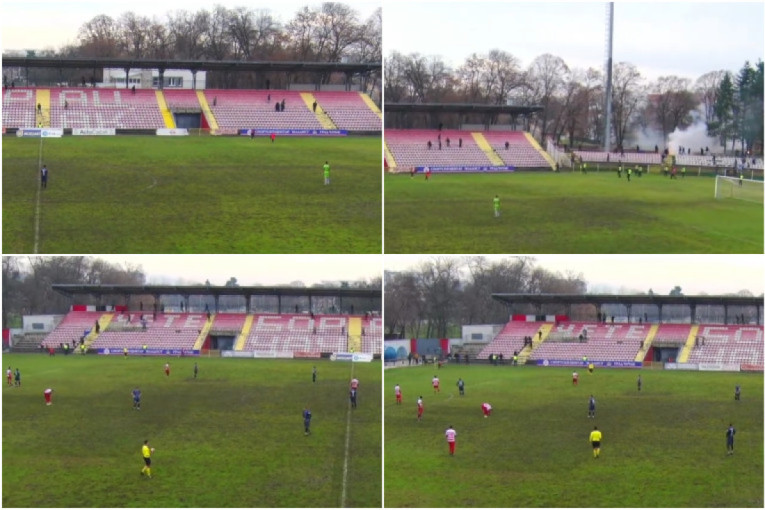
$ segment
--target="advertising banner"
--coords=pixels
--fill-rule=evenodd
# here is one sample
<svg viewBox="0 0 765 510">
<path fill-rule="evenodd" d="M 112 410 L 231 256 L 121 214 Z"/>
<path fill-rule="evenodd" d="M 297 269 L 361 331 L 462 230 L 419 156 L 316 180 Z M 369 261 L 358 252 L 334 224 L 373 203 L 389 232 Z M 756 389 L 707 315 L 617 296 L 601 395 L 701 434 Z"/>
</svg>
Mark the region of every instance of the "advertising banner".
<svg viewBox="0 0 765 510">
<path fill-rule="evenodd" d="M 72 135 L 77 136 L 116 136 L 116 129 L 112 128 L 72 128 Z"/>
<path fill-rule="evenodd" d="M 740 365 L 740 370 L 743 372 L 763 372 L 765 368 L 764 364 L 751 364 L 745 363 Z"/>
<path fill-rule="evenodd" d="M 253 352 L 249 351 L 244 351 L 222 350 L 221 353 L 221 357 L 228 358 L 253 358 Z"/>
<path fill-rule="evenodd" d="M 612 368 L 638 368 L 642 367 L 642 362 L 628 361 L 600 361 L 590 360 L 587 364 L 592 363 L 595 367 Z M 580 360 L 553 360 L 544 359 L 540 360 L 537 360 L 537 366 L 554 367 L 581 367 L 585 364 Z"/>
<path fill-rule="evenodd" d="M 279 358 L 290 359 L 294 357 L 292 351 L 253 351 L 253 358 Z"/>
<path fill-rule="evenodd" d="M 272 134 L 279 136 L 345 136 L 348 134 L 347 130 L 331 130 L 301 129 L 239 129 L 239 136 L 250 136 L 254 133 L 255 136 L 269 136 Z"/>
<path fill-rule="evenodd" d="M 149 348 L 144 351 L 142 348 L 128 348 L 128 355 L 157 356 L 199 356 L 200 351 L 191 349 L 187 350 L 183 349 L 165 349 Z M 123 349 L 115 348 L 105 348 L 96 350 L 99 355 L 124 355 Z"/>
<path fill-rule="evenodd" d="M 490 173 L 515 172 L 515 166 L 433 166 L 427 167 L 421 166 L 419 167 L 415 167 L 416 172 L 425 172 L 426 167 L 435 173 L 479 173 L 483 172 Z"/>
<path fill-rule="evenodd" d="M 188 136 L 188 129 L 182 128 L 169 129 L 165 128 L 161 128 L 156 130 L 156 135 L 161 136 Z"/>
<path fill-rule="evenodd" d="M 294 351 L 293 354 L 294 358 L 308 358 L 313 359 L 322 357 L 320 352 L 312 352 L 298 351 Z"/>
<path fill-rule="evenodd" d="M 736 372 L 740 371 L 740 365 L 732 363 L 698 363 L 699 371 L 732 371 Z"/>
<path fill-rule="evenodd" d="M 362 362 L 371 362 L 373 359 L 373 355 L 365 353 L 342 353 L 334 353 L 329 357 L 333 361 L 339 361 Z"/>
</svg>

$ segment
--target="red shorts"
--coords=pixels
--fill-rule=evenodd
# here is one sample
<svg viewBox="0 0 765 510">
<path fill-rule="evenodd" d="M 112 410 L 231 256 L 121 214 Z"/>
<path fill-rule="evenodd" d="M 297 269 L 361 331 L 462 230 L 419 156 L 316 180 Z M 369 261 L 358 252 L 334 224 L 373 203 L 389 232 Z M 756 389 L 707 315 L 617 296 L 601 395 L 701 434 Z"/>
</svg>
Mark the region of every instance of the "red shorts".
<svg viewBox="0 0 765 510">
<path fill-rule="evenodd" d="M 449 449 L 451 454 L 453 454 L 455 451 L 456 442 L 449 442 Z"/>
<path fill-rule="evenodd" d="M 491 412 L 491 410 L 489 409 L 483 409 L 484 415 L 489 416 Z"/>
<path fill-rule="evenodd" d="M 434 389 L 439 389 L 439 384 L 435 384 L 433 385 Z"/>
<path fill-rule="evenodd" d="M 402 397 L 401 393 L 396 395 L 396 399 L 399 403 L 401 401 Z"/>
<path fill-rule="evenodd" d="M 423 408 L 418 408 L 418 417 L 422 415 L 423 413 Z"/>
<path fill-rule="evenodd" d="M 46 393 L 44 394 L 46 403 L 50 403 L 51 399 L 51 395 L 50 393 Z"/>
<path fill-rule="evenodd" d="M 169 368 L 168 370 L 165 370 L 166 375 L 168 375 L 169 377 L 170 372 Z"/>
</svg>

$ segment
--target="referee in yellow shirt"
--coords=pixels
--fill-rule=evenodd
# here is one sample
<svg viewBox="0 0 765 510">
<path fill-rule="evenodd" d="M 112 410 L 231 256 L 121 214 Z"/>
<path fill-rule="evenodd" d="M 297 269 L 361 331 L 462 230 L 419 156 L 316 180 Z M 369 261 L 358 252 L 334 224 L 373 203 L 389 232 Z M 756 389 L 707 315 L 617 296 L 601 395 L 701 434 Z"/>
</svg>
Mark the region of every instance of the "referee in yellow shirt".
<svg viewBox="0 0 765 510">
<path fill-rule="evenodd" d="M 602 437 L 602 433 L 598 429 L 596 425 L 593 430 L 590 434 L 590 438 L 589 438 L 593 448 L 593 457 L 598 458 L 600 454 L 600 444 Z"/>
<path fill-rule="evenodd" d="M 146 439 L 142 448 L 142 454 L 145 464 L 141 471 L 141 475 L 146 474 L 148 478 L 151 478 L 151 455 L 155 449 L 150 447 Z"/>
</svg>

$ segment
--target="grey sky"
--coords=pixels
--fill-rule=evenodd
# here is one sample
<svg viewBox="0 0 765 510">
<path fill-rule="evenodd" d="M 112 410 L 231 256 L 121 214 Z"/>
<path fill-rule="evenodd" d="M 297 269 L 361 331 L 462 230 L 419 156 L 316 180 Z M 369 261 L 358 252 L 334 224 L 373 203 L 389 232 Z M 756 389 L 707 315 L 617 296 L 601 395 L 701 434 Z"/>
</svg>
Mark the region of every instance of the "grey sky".
<svg viewBox="0 0 765 510">
<path fill-rule="evenodd" d="M 524 69 L 538 56 L 547 53 L 562 57 L 570 67 L 603 69 L 605 48 L 606 12 L 604 2 L 573 2 L 427 1 L 386 0 L 383 9 L 383 36 L 385 57 L 395 50 L 407 54 L 415 52 L 426 55 L 440 55 L 448 65 L 458 68 L 471 53 L 485 54 L 496 47 L 516 56 Z M 625 61 L 633 63 L 650 81 L 660 76 L 674 74 L 694 80 L 706 72 L 723 69 L 736 72 L 748 59 L 752 64 L 763 57 L 765 42 L 765 10 L 763 2 L 738 3 L 676 2 L 618 2 L 615 6 L 614 62 Z"/>
<path fill-rule="evenodd" d="M 382 255 L 178 255 L 100 255 L 99 258 L 118 264 L 128 263 L 141 265 L 149 283 L 158 284 L 175 284 L 181 280 L 185 283 L 204 283 L 208 278 L 213 285 L 223 285 L 232 277 L 236 277 L 239 285 L 277 285 L 288 284 L 294 281 L 301 281 L 309 286 L 324 281 L 340 281 L 369 280 L 382 275 Z"/>
<path fill-rule="evenodd" d="M 262 2 L 242 0 L 219 0 L 215 1 L 193 0 L 165 0 L 161 1 L 135 0 L 128 2 L 95 1 L 26 0 L 22 1 L 3 1 L 0 19 L 0 31 L 2 35 L 2 48 L 15 50 L 52 48 L 57 49 L 67 44 L 75 44 L 79 28 L 85 23 L 101 13 L 117 19 L 122 13 L 130 11 L 150 18 L 157 17 L 161 22 L 166 20 L 165 13 L 183 10 L 194 12 L 202 9 L 211 10 L 216 4 L 230 8 L 245 6 L 254 10 L 267 9 L 281 22 L 286 23 L 300 10 L 305 6 L 319 6 L 323 2 L 306 0 L 283 0 L 268 2 Z M 365 20 L 381 5 L 380 1 L 354 0 L 346 3 L 358 13 L 361 20 Z"/>
<path fill-rule="evenodd" d="M 555 272 L 581 274 L 588 283 L 588 291 L 602 293 L 614 293 L 636 291 L 646 292 L 651 289 L 658 294 L 667 294 L 678 284 L 686 295 L 702 293 L 713 294 L 735 293 L 745 289 L 758 296 L 764 292 L 765 272 L 762 256 L 752 255 L 639 255 L 534 255 L 538 266 Z M 418 255 L 385 255 L 385 269 L 396 271 L 410 269 L 433 257 Z M 486 255 L 487 259 L 494 260 L 508 258 L 501 255 Z"/>
</svg>

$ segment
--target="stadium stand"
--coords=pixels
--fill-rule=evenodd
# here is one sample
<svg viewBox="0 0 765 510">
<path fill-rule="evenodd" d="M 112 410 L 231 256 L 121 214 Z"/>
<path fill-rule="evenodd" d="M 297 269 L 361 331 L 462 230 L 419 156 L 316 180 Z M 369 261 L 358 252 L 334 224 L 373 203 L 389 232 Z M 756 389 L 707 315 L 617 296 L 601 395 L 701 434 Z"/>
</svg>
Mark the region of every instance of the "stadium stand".
<svg viewBox="0 0 765 510">
<path fill-rule="evenodd" d="M 531 353 L 530 359 L 558 359 L 577 360 L 585 356 L 592 360 L 603 361 L 633 361 L 640 347 L 641 341 L 644 341 L 650 328 L 649 324 L 611 324 L 580 322 L 563 322 L 555 326 L 547 339 Z M 584 340 L 578 339 L 581 334 Z"/>
<path fill-rule="evenodd" d="M 178 90 L 168 89 L 163 91 L 167 105 L 172 110 L 192 111 L 194 112 L 201 111 L 201 106 L 195 90 L 191 90 L 187 89 L 183 90 Z"/>
<path fill-rule="evenodd" d="M 323 352 L 345 352 L 347 348 L 347 318 L 342 316 L 322 316 L 316 315 L 314 319 L 304 314 L 296 315 L 287 315 L 265 314 L 256 316 L 243 350 L 269 350 Z"/>
<path fill-rule="evenodd" d="M 308 109 L 299 92 L 280 90 L 238 90 L 210 89 L 205 91 L 205 97 L 217 121 L 222 134 L 236 134 L 239 129 L 305 129 L 320 130 L 322 126 L 312 111 Z M 279 112 L 275 111 L 276 102 L 285 101 L 285 110 Z"/>
<path fill-rule="evenodd" d="M 498 335 L 480 351 L 478 358 L 485 359 L 491 354 L 502 353 L 505 358 L 523 349 L 523 338 L 527 336 L 535 337 L 535 347 L 529 356 L 529 360 L 580 360 L 584 355 L 594 361 L 631 361 L 635 359 L 641 345 L 646 339 L 651 328 L 650 324 L 619 324 L 580 322 L 561 322 L 555 325 L 542 343 L 537 345 L 535 335 L 547 322 L 534 322 L 512 321 L 505 325 Z M 697 337 L 704 342 L 692 349 L 688 363 L 738 363 L 763 364 L 763 326 L 703 324 L 698 327 Z M 693 328 L 691 324 L 660 324 L 652 342 L 672 342 L 685 344 Z"/>
<path fill-rule="evenodd" d="M 491 131 L 487 132 L 483 132 L 483 135 L 499 157 L 503 160 L 506 165 L 510 165 L 519 168 L 529 168 L 548 167 L 550 166 L 540 152 L 530 145 L 524 133 L 522 132 L 502 132 Z M 504 147 L 506 142 L 509 144 L 507 149 Z"/>
<path fill-rule="evenodd" d="M 438 150 L 438 140 L 439 130 L 401 130 L 385 129 L 385 142 L 399 167 L 436 166 L 490 166 L 491 164 L 483 150 L 476 144 L 470 132 L 464 131 L 441 131 L 442 149 Z M 463 147 L 459 149 L 458 144 L 459 137 L 463 139 Z M 451 147 L 447 147 L 446 142 L 447 137 L 451 140 Z M 426 148 L 429 140 L 432 144 L 432 149 Z"/>
<path fill-rule="evenodd" d="M 2 127 L 33 127 L 37 125 L 36 118 L 36 95 L 34 89 L 26 88 L 3 88 L 2 117 Z"/>
<path fill-rule="evenodd" d="M 95 326 L 95 322 L 103 315 L 103 312 L 92 312 L 74 311 L 67 314 L 56 327 L 56 328 L 47 335 L 42 343 L 44 347 L 57 347 L 63 343 L 70 343 L 73 341 L 77 341 Z"/>
<path fill-rule="evenodd" d="M 370 109 L 364 101 L 359 93 L 339 92 L 314 92 L 313 95 L 326 114 L 330 117 L 338 129 L 352 131 L 382 131 L 382 120 L 379 115 Z"/>
<path fill-rule="evenodd" d="M 697 337 L 704 340 L 701 344 L 693 348 L 688 361 L 692 363 L 746 363 L 763 365 L 763 326 L 701 324 L 698 330 Z"/>
<path fill-rule="evenodd" d="M 103 128 L 126 129 L 156 129 L 165 127 L 154 90 L 136 90 L 134 94 L 128 90 L 117 89 L 51 88 L 50 127 L 65 128 Z"/>
<path fill-rule="evenodd" d="M 204 314 L 158 314 L 155 320 L 151 314 L 144 315 L 146 327 L 144 328 L 139 313 L 117 314 L 107 329 L 99 335 L 91 345 L 91 349 L 105 349 L 140 348 L 144 345 L 158 349 L 180 349 L 191 350 L 197 338 L 207 319 Z"/>
<path fill-rule="evenodd" d="M 241 332 L 246 320 L 247 314 L 235 314 L 223 313 L 221 314 L 216 314 L 210 329 L 211 332 L 226 331 L 234 331 L 238 333 Z"/>
<path fill-rule="evenodd" d="M 511 321 L 505 325 L 495 338 L 478 353 L 477 359 L 487 359 L 490 354 L 502 354 L 504 359 L 511 359 L 515 351 L 520 352 L 524 346 L 523 337 L 535 337 L 541 326 L 546 323 L 540 322 L 531 322 Z"/>
<path fill-rule="evenodd" d="M 519 168 L 549 168 L 550 165 L 539 151 L 531 145 L 523 132 L 476 132 L 489 142 L 489 155 L 475 142 L 472 131 L 446 130 L 405 130 L 385 129 L 385 143 L 398 167 L 406 168 L 428 166 L 498 166 L 489 159 L 495 156 L 501 165 L 512 166 Z M 438 149 L 438 138 L 441 134 L 441 150 Z M 508 151 L 504 146 L 505 142 L 511 143 Z M 431 150 L 426 146 L 429 141 L 433 144 Z M 463 143 L 462 149 L 458 146 L 460 137 Z M 445 142 L 450 139 L 450 146 Z"/>
<path fill-rule="evenodd" d="M 654 337 L 654 342 L 676 342 L 685 343 L 692 329 L 692 325 L 688 324 L 660 324 Z"/>
</svg>

